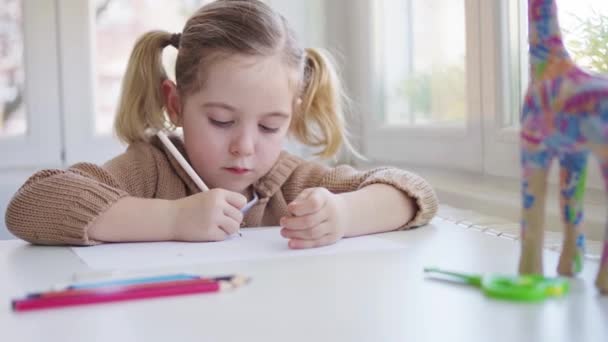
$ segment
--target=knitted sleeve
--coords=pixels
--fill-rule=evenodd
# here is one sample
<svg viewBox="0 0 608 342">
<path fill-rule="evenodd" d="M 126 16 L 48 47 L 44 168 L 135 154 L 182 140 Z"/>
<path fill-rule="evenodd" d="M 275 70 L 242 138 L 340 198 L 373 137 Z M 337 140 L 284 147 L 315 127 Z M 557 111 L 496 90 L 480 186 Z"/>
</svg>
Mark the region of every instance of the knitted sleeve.
<svg viewBox="0 0 608 342">
<path fill-rule="evenodd" d="M 438 209 L 438 200 L 432 187 L 426 180 L 414 173 L 395 168 L 387 167 L 376 168 L 366 171 L 360 171 L 346 165 L 331 168 L 308 162 L 302 164 L 295 170 L 283 189 L 288 203 L 292 201 L 303 189 L 311 187 L 323 187 L 334 193 L 351 192 L 373 184 L 385 184 L 390 185 L 402 191 L 407 195 L 415 200 L 417 207 L 417 212 L 412 220 L 404 224 L 400 229 L 406 229 L 426 224 L 434 217 Z"/>
<path fill-rule="evenodd" d="M 153 147 L 148 144 L 137 143 L 130 146 L 127 151 L 102 166 L 86 163 L 75 164 L 66 170 L 51 169 L 39 171 L 29 178 L 13 197 L 6 210 L 5 222 L 9 231 L 18 237 L 35 244 L 54 245 L 66 244 L 77 245 L 90 245 L 99 243 L 88 238 L 87 230 L 93 220 L 110 207 L 113 203 L 126 196 L 153 197 L 155 191 L 157 174 Z"/>
</svg>

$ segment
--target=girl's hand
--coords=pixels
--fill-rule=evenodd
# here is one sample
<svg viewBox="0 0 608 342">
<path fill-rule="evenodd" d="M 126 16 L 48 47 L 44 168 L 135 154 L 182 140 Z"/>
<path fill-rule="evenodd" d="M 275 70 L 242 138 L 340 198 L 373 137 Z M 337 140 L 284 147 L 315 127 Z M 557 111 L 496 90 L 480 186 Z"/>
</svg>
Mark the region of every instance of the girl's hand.
<svg viewBox="0 0 608 342">
<path fill-rule="evenodd" d="M 345 235 L 346 231 L 346 202 L 338 195 L 332 193 L 324 188 L 308 188 L 298 195 L 294 201 L 289 204 L 287 208 L 291 216 L 282 217 L 280 221 L 281 228 L 281 235 L 289 240 L 288 244 L 289 248 L 297 249 L 318 247 L 335 243 Z"/>
<path fill-rule="evenodd" d="M 221 189 L 213 189 L 208 191 L 195 194 L 172 202 L 173 206 L 174 223 L 172 229 L 173 240 L 182 241 L 220 241 L 237 232 L 243 219 L 243 215 L 240 210 L 246 203 L 247 199 L 241 194 Z"/>
</svg>

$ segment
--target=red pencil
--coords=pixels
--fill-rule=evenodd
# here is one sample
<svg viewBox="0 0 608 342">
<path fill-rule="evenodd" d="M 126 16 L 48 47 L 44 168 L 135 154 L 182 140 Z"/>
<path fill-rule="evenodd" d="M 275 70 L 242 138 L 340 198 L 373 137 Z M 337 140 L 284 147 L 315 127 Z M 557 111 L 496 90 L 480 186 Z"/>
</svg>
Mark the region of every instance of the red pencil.
<svg viewBox="0 0 608 342">
<path fill-rule="evenodd" d="M 79 295 L 50 297 L 28 298 L 13 300 L 12 305 L 14 311 L 27 311 L 81 305 L 110 302 L 133 300 L 160 297 L 183 295 L 199 293 L 208 293 L 224 291 L 234 288 L 234 284 L 224 281 L 215 282 L 203 281 L 195 283 L 189 282 L 186 284 L 172 284 L 167 286 L 126 288 L 110 292 L 104 291 L 97 291 L 86 293 Z"/>
<path fill-rule="evenodd" d="M 80 296 L 88 294 L 102 293 L 121 292 L 134 289 L 159 288 L 175 285 L 181 285 L 218 282 L 216 280 L 205 278 L 201 278 L 197 279 L 192 279 L 161 282 L 135 284 L 131 285 L 117 285 L 94 288 L 72 289 L 34 293 L 28 294 L 26 298 L 46 298 L 72 296 Z"/>
</svg>

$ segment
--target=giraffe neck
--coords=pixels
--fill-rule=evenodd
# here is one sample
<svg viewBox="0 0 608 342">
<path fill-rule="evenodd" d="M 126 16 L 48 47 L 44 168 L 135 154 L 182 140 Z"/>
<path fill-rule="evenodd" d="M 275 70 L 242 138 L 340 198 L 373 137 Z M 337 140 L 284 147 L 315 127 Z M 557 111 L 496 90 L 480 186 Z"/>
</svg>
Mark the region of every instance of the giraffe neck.
<svg viewBox="0 0 608 342">
<path fill-rule="evenodd" d="M 555 0 L 528 0 L 529 40 L 530 68 L 530 78 L 538 78 L 542 77 L 549 64 L 557 62 L 569 62 L 570 58 L 562 40 L 562 36 L 558 21 L 557 8 Z"/>
</svg>

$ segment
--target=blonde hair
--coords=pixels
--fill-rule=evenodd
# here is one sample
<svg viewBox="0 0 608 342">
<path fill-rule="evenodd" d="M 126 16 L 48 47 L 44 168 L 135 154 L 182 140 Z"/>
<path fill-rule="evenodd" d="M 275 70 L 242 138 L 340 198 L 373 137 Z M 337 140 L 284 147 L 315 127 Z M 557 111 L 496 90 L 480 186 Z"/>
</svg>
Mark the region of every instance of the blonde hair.
<svg viewBox="0 0 608 342">
<path fill-rule="evenodd" d="M 294 33 L 289 27 L 285 19 L 259 0 L 217 0 L 202 7 L 188 20 L 181 34 L 172 34 L 162 31 L 151 31 L 140 37 L 133 48 L 122 84 L 122 91 L 115 121 L 115 130 L 118 138 L 127 143 L 146 140 L 148 129 L 160 130 L 173 127 L 165 114 L 165 106 L 160 84 L 168 78 L 162 64 L 162 50 L 170 44 L 178 49 L 175 70 L 177 89 L 181 97 L 187 96 L 201 89 L 204 83 L 206 71 L 214 60 L 230 54 L 241 54 L 255 56 L 272 56 L 280 53 L 287 65 L 297 71 L 298 77 L 294 83 L 298 92 L 290 132 L 295 138 L 304 144 L 321 148 L 317 155 L 326 158 L 335 156 L 343 144 L 354 152 L 347 138 L 344 116 L 344 106 L 346 98 L 333 61 L 329 53 L 313 48 L 303 49 L 298 45 Z"/>
</svg>

